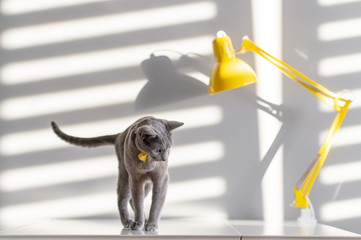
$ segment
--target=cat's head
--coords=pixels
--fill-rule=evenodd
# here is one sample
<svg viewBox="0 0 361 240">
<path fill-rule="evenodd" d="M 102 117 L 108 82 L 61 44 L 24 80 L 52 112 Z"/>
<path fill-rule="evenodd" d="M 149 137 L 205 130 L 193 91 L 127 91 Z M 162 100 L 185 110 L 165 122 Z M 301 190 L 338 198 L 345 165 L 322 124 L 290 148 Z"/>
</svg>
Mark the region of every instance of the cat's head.
<svg viewBox="0 0 361 240">
<path fill-rule="evenodd" d="M 151 118 L 144 122 L 137 128 L 136 132 L 136 136 L 135 143 L 138 149 L 143 152 L 148 154 L 154 161 L 167 161 L 168 159 L 170 147 L 171 147 L 173 142 L 172 137 L 172 130 L 173 130 L 183 125 L 184 123 L 176 121 L 170 121 L 162 119 Z"/>
</svg>

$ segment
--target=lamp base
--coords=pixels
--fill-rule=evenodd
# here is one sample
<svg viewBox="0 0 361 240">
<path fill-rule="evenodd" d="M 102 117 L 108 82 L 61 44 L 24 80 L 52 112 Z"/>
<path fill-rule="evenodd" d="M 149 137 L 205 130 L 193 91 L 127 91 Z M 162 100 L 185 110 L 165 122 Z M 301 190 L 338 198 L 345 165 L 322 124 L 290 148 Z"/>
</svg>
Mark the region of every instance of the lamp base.
<svg viewBox="0 0 361 240">
<path fill-rule="evenodd" d="M 316 225 L 317 221 L 313 215 L 311 210 L 309 209 L 301 209 L 301 213 L 299 219 L 298 217 L 297 222 L 300 226 L 311 227 Z"/>
<path fill-rule="evenodd" d="M 315 215 L 313 207 L 308 197 L 307 198 L 308 206 L 310 207 L 306 208 L 301 208 L 300 211 L 300 216 L 297 220 L 297 222 L 299 226 L 307 228 L 311 228 L 315 226 L 317 222 L 316 218 L 315 220 Z"/>
</svg>

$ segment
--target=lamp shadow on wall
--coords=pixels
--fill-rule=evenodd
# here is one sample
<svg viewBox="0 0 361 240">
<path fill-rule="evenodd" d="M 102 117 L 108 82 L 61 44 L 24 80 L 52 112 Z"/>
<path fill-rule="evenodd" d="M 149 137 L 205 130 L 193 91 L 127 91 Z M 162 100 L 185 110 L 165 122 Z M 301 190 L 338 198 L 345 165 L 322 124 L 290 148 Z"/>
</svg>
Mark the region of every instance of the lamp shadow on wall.
<svg viewBox="0 0 361 240">
<path fill-rule="evenodd" d="M 255 99 L 254 101 L 257 108 L 269 114 L 282 123 L 282 124 L 278 132 L 270 146 L 268 150 L 261 161 L 261 164 L 258 170 L 259 171 L 256 175 L 261 177 L 262 179 L 279 148 L 282 145 L 285 134 L 288 128 L 287 113 L 284 108 L 284 105 L 278 105 L 265 100 L 255 95 Z"/>
<path fill-rule="evenodd" d="M 240 209 L 243 218 L 261 219 L 264 219 L 267 210 L 262 202 L 268 201 L 267 195 L 264 195 L 263 186 L 264 178 L 276 155 L 285 142 L 289 128 L 289 120 L 287 116 L 287 110 L 284 105 L 278 105 L 261 98 L 252 92 L 253 93 L 247 93 L 241 98 L 257 111 L 265 112 L 281 123 L 276 134 L 272 136 L 272 140 L 269 144 L 267 149 L 263 156 L 259 156 L 259 158 L 253 159 L 248 159 L 246 163 L 243 164 L 244 168 L 238 169 L 239 174 L 242 180 L 238 188 L 241 201 L 237 204 L 252 206 L 252 209 Z M 251 135 L 257 135 L 257 125 L 247 126 L 254 131 Z M 237 217 L 232 209 L 228 209 L 231 219 Z M 243 136 L 247 139 L 241 141 L 243 142 L 249 140 L 252 136 Z M 233 200 L 228 200 L 230 204 L 234 206 Z M 266 183 L 267 187 L 271 188 L 274 187 Z M 280 196 L 281 200 L 285 196 Z M 275 192 L 274 194 L 279 194 Z"/>
<path fill-rule="evenodd" d="M 141 110 L 164 105 L 181 101 L 183 100 L 208 95 L 208 90 L 207 85 L 197 79 L 181 73 L 178 70 L 178 66 L 175 65 L 169 57 L 164 55 L 156 56 L 153 54 L 141 63 L 141 67 L 148 81 L 137 96 L 135 103 L 135 109 Z M 188 64 L 191 58 L 182 56 L 178 63 Z"/>
</svg>

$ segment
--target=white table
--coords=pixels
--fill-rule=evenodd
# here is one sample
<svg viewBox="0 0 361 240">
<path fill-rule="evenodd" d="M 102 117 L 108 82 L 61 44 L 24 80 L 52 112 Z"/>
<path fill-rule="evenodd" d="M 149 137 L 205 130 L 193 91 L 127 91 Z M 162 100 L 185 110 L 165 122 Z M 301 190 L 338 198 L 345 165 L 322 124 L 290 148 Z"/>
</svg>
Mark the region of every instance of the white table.
<svg viewBox="0 0 361 240">
<path fill-rule="evenodd" d="M 114 219 L 110 220 L 104 219 L 93 219 L 89 220 L 46 220 L 30 223 L 25 223 L 17 226 L 16 223 L 4 223 L 0 224 L 0 239 L 28 240 L 43 239 L 67 240 L 82 239 L 90 239 L 94 240 L 107 239 L 120 239 L 143 240 L 147 238 L 167 240 L 180 240 L 184 239 L 199 240 L 211 239 L 212 240 L 269 239 L 315 239 L 319 238 L 326 239 L 361 239 L 361 236 L 356 234 L 332 227 L 320 224 L 316 224 L 315 228 L 302 228 L 295 223 L 289 222 L 278 224 L 266 223 L 258 221 L 219 221 L 197 220 L 165 220 L 161 221 L 159 230 L 155 232 L 134 231 L 123 229 L 118 220 Z"/>
</svg>

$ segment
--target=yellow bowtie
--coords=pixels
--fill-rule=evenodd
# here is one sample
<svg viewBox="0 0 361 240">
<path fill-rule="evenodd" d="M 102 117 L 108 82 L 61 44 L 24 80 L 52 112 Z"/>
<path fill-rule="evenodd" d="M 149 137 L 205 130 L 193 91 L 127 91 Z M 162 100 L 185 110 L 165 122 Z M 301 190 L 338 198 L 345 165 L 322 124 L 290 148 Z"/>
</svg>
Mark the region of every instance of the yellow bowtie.
<svg viewBox="0 0 361 240">
<path fill-rule="evenodd" d="M 138 154 L 138 159 L 144 162 L 145 162 L 148 155 L 147 153 L 141 152 Z"/>
</svg>

